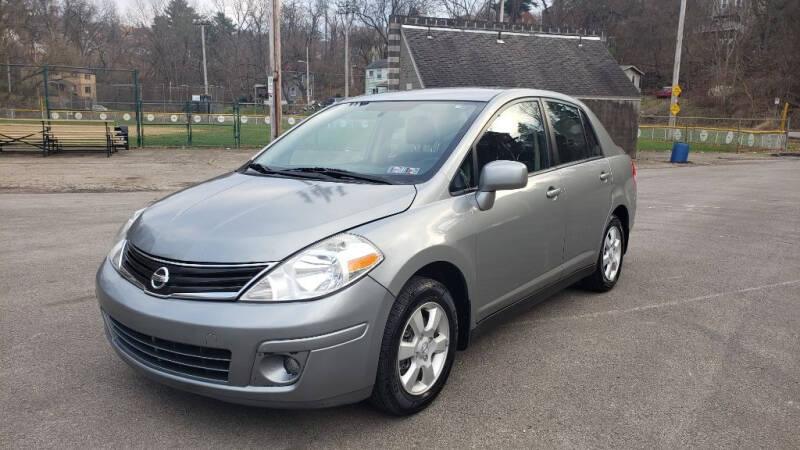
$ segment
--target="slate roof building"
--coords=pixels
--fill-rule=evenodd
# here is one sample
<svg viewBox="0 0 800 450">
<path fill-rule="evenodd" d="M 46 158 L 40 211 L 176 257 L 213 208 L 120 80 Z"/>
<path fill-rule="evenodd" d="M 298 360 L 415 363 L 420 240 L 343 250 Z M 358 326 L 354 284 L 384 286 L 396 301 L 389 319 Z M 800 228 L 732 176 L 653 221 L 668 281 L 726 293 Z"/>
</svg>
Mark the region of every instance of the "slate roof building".
<svg viewBox="0 0 800 450">
<path fill-rule="evenodd" d="M 603 36 L 594 34 L 581 34 L 543 29 L 538 25 L 421 17 L 391 16 L 389 31 L 388 68 L 388 91 L 427 88 L 479 86 L 486 87 L 522 87 L 556 91 L 576 97 L 588 105 L 601 120 L 617 144 L 621 146 L 631 155 L 635 155 L 641 94 L 631 82 L 608 51 Z"/>
<path fill-rule="evenodd" d="M 387 59 L 377 59 L 368 65 L 365 70 L 365 94 L 375 94 L 385 92 L 388 90 L 388 64 Z"/>
<path fill-rule="evenodd" d="M 621 69 L 631 81 L 637 89 L 637 90 L 641 91 L 641 81 L 644 76 L 644 72 L 633 65 L 620 65 Z"/>
</svg>

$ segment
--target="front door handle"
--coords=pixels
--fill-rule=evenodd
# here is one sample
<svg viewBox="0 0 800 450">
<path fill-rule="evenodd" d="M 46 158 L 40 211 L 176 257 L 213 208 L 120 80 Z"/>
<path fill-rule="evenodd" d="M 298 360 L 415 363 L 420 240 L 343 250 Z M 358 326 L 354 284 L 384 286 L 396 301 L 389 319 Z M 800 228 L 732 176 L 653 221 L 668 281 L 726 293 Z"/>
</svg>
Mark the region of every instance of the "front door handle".
<svg viewBox="0 0 800 450">
<path fill-rule="evenodd" d="M 608 180 L 610 176 L 610 173 L 603 171 L 602 173 L 601 171 L 600 177 L 599 175 L 600 180 L 604 182 Z"/>
<path fill-rule="evenodd" d="M 562 192 L 562 188 L 555 188 L 551 186 L 552 187 L 549 187 L 546 193 L 547 198 L 554 199 L 558 197 Z"/>
</svg>

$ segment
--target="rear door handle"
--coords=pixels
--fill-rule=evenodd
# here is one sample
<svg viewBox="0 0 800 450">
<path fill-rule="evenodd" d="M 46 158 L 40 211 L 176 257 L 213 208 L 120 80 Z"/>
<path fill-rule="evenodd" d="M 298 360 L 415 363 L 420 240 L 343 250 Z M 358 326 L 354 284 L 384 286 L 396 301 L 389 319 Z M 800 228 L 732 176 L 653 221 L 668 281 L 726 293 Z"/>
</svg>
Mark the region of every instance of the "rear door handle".
<svg viewBox="0 0 800 450">
<path fill-rule="evenodd" d="M 604 182 L 608 180 L 610 176 L 610 173 L 603 171 L 602 173 L 601 171 L 600 177 L 599 175 L 600 180 Z"/>
<path fill-rule="evenodd" d="M 556 198 L 563 192 L 562 188 L 555 188 L 551 186 L 552 187 L 549 187 L 546 193 L 547 198 L 553 199 Z"/>
</svg>

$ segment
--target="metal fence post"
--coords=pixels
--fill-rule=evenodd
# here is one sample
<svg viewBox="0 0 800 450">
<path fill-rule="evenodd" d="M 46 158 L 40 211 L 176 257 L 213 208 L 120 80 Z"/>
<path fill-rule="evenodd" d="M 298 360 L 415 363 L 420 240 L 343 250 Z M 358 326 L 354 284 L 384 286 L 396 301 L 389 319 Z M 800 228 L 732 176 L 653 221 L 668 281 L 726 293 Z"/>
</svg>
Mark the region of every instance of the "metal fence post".
<svg viewBox="0 0 800 450">
<path fill-rule="evenodd" d="M 736 140 L 737 144 L 736 151 L 738 154 L 740 151 L 741 146 L 742 142 L 741 127 L 741 120 L 740 118 L 737 122 L 737 133 Z"/>
<path fill-rule="evenodd" d="M 143 120 L 142 102 L 138 100 L 136 104 L 137 126 L 137 130 L 139 131 L 140 141 L 140 147 L 145 147 L 145 134 L 143 126 L 144 121 Z"/>
<path fill-rule="evenodd" d="M 233 106 L 234 120 L 234 135 L 235 147 L 238 148 L 240 147 L 241 135 L 240 109 L 240 106 L 238 102 L 239 101 L 235 101 Z"/>
<path fill-rule="evenodd" d="M 136 133 L 139 148 L 143 147 L 143 134 L 141 116 L 141 107 L 139 99 L 138 72 L 135 68 L 132 73 L 134 89 L 134 98 L 133 100 L 135 117 L 137 130 L 137 135 Z"/>
<path fill-rule="evenodd" d="M 690 133 L 688 120 L 684 125 L 685 129 L 684 133 L 686 141 L 684 142 L 689 143 L 691 141 L 689 133 Z"/>
<path fill-rule="evenodd" d="M 191 115 L 191 102 L 186 102 L 184 108 L 187 120 L 187 147 L 192 147 L 192 138 Z"/>
<path fill-rule="evenodd" d="M 46 114 L 46 119 L 51 119 L 49 102 L 48 85 L 49 84 L 48 77 L 48 71 L 47 66 L 42 67 L 43 87 L 44 99 Z"/>
</svg>

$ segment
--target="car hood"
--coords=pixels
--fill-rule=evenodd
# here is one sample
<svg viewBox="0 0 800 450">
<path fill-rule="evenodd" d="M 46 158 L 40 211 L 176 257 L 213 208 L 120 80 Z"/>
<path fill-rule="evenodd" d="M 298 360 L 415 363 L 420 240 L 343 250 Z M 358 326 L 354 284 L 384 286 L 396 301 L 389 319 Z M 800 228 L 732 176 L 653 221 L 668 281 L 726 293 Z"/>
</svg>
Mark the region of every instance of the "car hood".
<svg viewBox="0 0 800 450">
<path fill-rule="evenodd" d="M 390 185 L 328 182 L 302 179 L 247 175 L 235 172 L 208 181 L 166 197 L 146 209 L 129 230 L 128 238 L 133 245 L 150 254 L 168 259 L 189 262 L 235 263 L 278 261 L 319 240 L 362 224 L 404 211 L 410 206 L 416 194 L 414 185 Z"/>
</svg>

